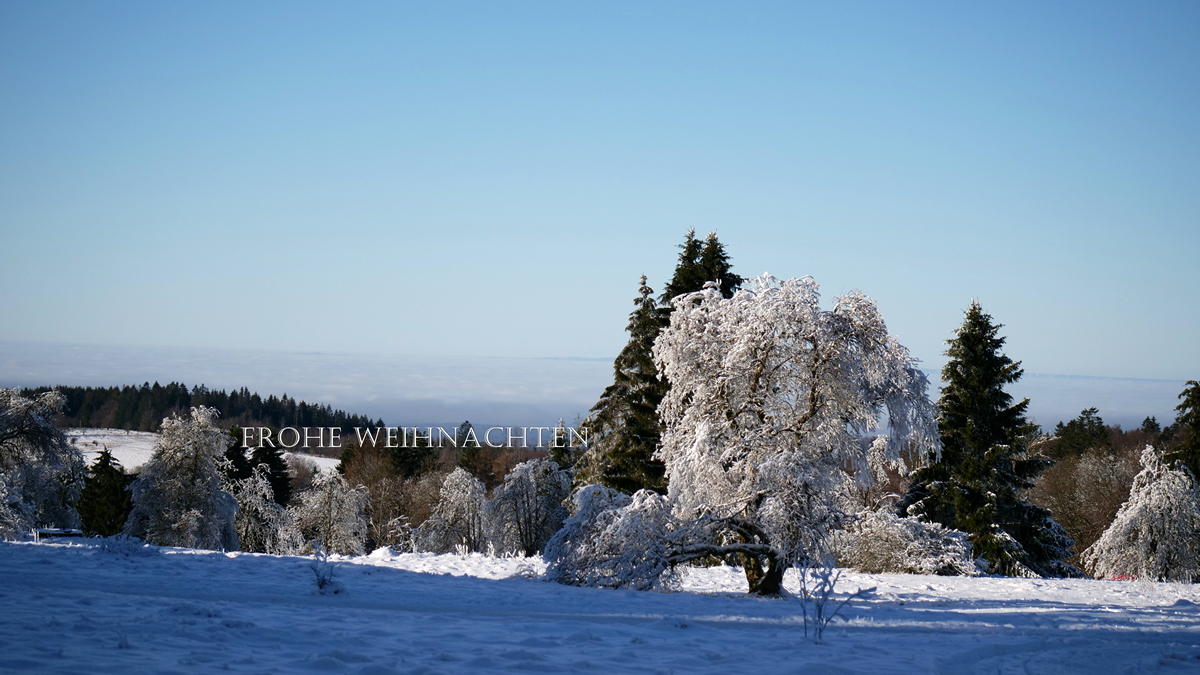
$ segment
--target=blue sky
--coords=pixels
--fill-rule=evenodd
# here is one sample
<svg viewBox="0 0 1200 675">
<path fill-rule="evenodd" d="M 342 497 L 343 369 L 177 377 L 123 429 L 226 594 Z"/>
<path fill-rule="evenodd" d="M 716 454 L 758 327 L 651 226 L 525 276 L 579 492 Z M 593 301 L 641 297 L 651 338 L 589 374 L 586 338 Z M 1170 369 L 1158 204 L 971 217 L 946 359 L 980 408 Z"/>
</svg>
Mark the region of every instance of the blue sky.
<svg viewBox="0 0 1200 675">
<path fill-rule="evenodd" d="M 1200 6 L 1193 3 L 385 3 L 3 3 L 0 12 L 0 341 L 447 357 L 612 357 L 620 349 L 639 274 L 661 289 L 687 229 L 717 230 L 740 274 L 814 275 L 828 297 L 857 288 L 877 299 L 893 333 L 931 368 L 941 367 L 944 345 L 973 297 L 1005 327 L 1009 354 L 1035 373 L 1184 381 L 1200 372 Z"/>
</svg>

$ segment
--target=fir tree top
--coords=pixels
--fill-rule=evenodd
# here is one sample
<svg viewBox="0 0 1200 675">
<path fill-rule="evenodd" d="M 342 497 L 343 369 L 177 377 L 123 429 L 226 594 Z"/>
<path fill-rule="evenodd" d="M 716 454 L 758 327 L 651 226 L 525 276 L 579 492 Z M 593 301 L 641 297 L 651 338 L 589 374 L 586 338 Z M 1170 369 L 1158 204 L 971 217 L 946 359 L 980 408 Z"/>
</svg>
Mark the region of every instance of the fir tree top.
<svg viewBox="0 0 1200 675">
<path fill-rule="evenodd" d="M 664 289 L 661 300 L 669 311 L 670 300 L 679 295 L 702 290 L 707 282 L 715 281 L 719 284 L 723 297 L 729 298 L 745 279 L 733 273 L 729 257 L 714 231 L 709 233 L 703 244 L 696 238 L 694 228 L 688 232 L 682 245 L 678 263 L 671 281 Z"/>
<path fill-rule="evenodd" d="M 939 427 L 948 461 L 952 463 L 965 459 L 961 453 L 975 454 L 981 456 L 995 445 L 1010 445 L 1033 430 L 1024 417 L 1030 400 L 1025 399 L 1015 404 L 1003 387 L 1019 380 L 1023 373 L 1019 362 L 1014 362 L 1001 351 L 1006 339 L 997 334 L 1002 325 L 993 323 L 991 315 L 985 313 L 977 302 L 972 301 L 963 324 L 948 343 L 947 355 L 950 359 L 942 370 L 942 379 L 945 383 L 938 403 Z"/>
</svg>

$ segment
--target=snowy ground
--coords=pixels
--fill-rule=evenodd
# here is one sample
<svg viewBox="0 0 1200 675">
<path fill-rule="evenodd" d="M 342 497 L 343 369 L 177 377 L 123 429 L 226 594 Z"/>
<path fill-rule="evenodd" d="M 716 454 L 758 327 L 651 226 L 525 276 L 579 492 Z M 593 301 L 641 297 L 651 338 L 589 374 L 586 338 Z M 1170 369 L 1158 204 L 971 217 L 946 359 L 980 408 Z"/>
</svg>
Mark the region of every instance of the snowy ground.
<svg viewBox="0 0 1200 675">
<path fill-rule="evenodd" d="M 84 540 L 62 540 L 58 543 L 0 543 L 0 672 L 173 673 L 211 672 L 480 673 L 506 671 L 637 673 L 1167 673 L 1200 671 L 1200 586 L 1113 581 L 985 579 L 849 574 L 840 588 L 878 587 L 873 595 L 853 604 L 820 645 L 802 638 L 798 602 L 743 597 L 744 581 L 729 567 L 690 571 L 682 593 L 666 594 L 567 587 L 536 579 L 541 561 L 380 552 L 338 563 L 344 594 L 317 595 L 308 559 L 150 548 L 141 556 L 107 552 Z"/>
<path fill-rule="evenodd" d="M 66 430 L 67 435 L 83 453 L 86 462 L 90 465 L 105 447 L 111 452 L 116 460 L 128 471 L 135 471 L 148 461 L 152 454 L 158 437 L 157 433 L 109 429 L 82 428 Z M 294 453 L 298 456 L 316 463 L 322 470 L 333 468 L 339 463 L 338 459 L 299 453 Z M 293 455 L 286 452 L 284 456 Z"/>
</svg>

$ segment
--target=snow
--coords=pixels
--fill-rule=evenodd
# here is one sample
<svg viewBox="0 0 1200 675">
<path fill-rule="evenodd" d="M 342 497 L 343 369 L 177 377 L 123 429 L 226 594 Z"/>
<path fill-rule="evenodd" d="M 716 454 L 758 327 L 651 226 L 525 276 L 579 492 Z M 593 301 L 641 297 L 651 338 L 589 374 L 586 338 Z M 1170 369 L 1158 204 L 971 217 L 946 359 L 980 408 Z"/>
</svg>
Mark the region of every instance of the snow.
<svg viewBox="0 0 1200 675">
<path fill-rule="evenodd" d="M 472 673 L 519 669 L 547 672 L 694 673 L 758 672 L 765 673 L 1087 673 L 1196 672 L 1200 667 L 1200 586 L 1168 583 L 846 574 L 839 591 L 875 586 L 876 592 L 851 604 L 819 645 L 802 637 L 799 602 L 744 597 L 745 580 L 732 568 L 688 569 L 683 592 L 670 594 L 563 586 L 536 578 L 545 566 L 537 559 L 394 553 L 385 549 L 357 558 L 335 558 L 344 594 L 317 595 L 309 558 L 148 547 L 128 556 L 100 549 L 95 540 L 60 540 L 48 543 L 0 542 L 0 672 L 179 673 L 211 672 Z"/>
<path fill-rule="evenodd" d="M 158 433 L 111 429 L 79 428 L 66 430 L 67 437 L 73 440 L 84 456 L 85 462 L 89 465 L 93 462 L 102 450 L 106 447 L 128 472 L 137 470 L 150 459 L 158 439 Z M 335 468 L 339 464 L 339 459 L 301 453 L 284 452 L 285 457 L 295 456 L 313 462 L 323 471 Z"/>
</svg>

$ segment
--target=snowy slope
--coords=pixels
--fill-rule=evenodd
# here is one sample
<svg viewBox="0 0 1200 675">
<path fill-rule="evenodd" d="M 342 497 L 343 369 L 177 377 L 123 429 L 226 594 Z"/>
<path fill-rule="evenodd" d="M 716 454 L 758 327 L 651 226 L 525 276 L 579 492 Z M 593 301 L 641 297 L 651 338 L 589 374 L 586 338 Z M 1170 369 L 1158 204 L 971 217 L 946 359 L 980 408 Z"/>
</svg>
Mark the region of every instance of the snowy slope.
<svg viewBox="0 0 1200 675">
<path fill-rule="evenodd" d="M 543 568 L 539 560 L 380 553 L 341 562 L 338 574 L 347 592 L 330 596 L 316 595 L 308 559 L 153 548 L 148 555 L 128 556 L 102 551 L 90 543 L 0 543 L 0 671 L 77 673 L 192 672 L 477 673 L 508 671 L 635 673 L 1093 673 L 1196 672 L 1200 667 L 1200 586 L 1079 580 L 970 579 L 890 575 L 849 575 L 842 588 L 879 587 L 870 598 L 855 602 L 821 645 L 802 639 L 798 602 L 743 597 L 744 581 L 729 567 L 690 571 L 684 593 L 666 594 L 567 587 L 530 578 Z"/>
<path fill-rule="evenodd" d="M 86 462 L 90 465 L 106 446 L 116 459 L 128 471 L 135 471 L 148 461 L 152 454 L 158 438 L 157 433 L 109 429 L 82 428 L 66 430 L 67 435 L 83 453 Z M 312 461 L 323 470 L 334 468 L 340 463 L 338 459 L 306 454 L 285 452 L 285 456 L 294 455 Z"/>
</svg>

